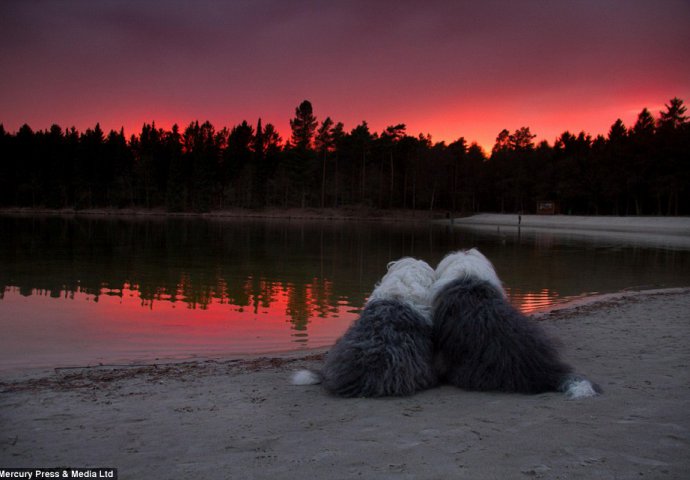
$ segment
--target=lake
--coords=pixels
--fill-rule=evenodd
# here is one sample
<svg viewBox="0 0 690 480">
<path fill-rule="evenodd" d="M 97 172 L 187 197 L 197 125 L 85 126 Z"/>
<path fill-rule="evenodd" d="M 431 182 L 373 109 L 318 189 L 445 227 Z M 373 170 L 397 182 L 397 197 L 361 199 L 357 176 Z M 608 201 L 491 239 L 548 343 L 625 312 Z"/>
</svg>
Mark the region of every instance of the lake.
<svg viewBox="0 0 690 480">
<path fill-rule="evenodd" d="M 514 305 L 529 314 L 580 297 L 635 288 L 660 288 L 690 285 L 690 250 L 606 239 L 582 239 L 569 234 L 452 228 L 447 225 L 315 220 L 255 220 L 149 217 L 41 216 L 0 215 L 0 369 L 161 361 L 175 359 L 219 357 L 310 349 L 331 345 L 355 318 L 389 261 L 405 256 L 421 257 L 433 266 L 449 251 L 477 247 L 493 262 Z"/>
</svg>

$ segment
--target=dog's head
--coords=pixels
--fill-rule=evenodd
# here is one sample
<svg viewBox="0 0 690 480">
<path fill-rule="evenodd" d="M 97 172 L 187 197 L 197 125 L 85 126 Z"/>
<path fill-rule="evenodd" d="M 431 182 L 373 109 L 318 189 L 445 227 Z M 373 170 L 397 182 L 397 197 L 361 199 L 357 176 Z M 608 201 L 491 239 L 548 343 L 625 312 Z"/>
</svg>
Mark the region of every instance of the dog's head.
<svg viewBox="0 0 690 480">
<path fill-rule="evenodd" d="M 473 247 L 472 249 L 459 251 L 448 254 L 438 265 L 436 269 L 436 281 L 433 288 L 434 294 L 441 290 L 445 285 L 454 280 L 474 278 L 487 282 L 497 288 L 497 290 L 505 295 L 502 284 L 496 273 L 492 264 L 480 251 Z"/>
<path fill-rule="evenodd" d="M 390 300 L 407 301 L 420 310 L 428 309 L 430 302 L 430 290 L 436 278 L 435 271 L 426 262 L 412 258 L 406 257 L 388 264 L 388 271 L 376 286 L 368 301 L 385 299 Z"/>
</svg>

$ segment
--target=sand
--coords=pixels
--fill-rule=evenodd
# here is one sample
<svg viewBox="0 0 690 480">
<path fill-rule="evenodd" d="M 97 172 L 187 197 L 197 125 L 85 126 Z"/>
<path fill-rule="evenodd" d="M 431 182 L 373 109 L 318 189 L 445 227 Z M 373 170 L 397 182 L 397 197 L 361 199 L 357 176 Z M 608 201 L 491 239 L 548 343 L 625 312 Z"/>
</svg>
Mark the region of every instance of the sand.
<svg viewBox="0 0 690 480">
<path fill-rule="evenodd" d="M 615 216 L 545 215 L 491 214 L 478 214 L 467 217 L 453 219 L 453 224 L 458 225 L 519 226 L 523 228 L 570 229 L 596 231 L 601 231 L 690 235 L 690 217 L 632 216 L 625 217 Z"/>
<path fill-rule="evenodd" d="M 548 331 L 561 339 L 565 358 L 606 390 L 602 397 L 569 401 L 559 393 L 527 395 L 468 392 L 445 385 L 407 398 L 343 399 L 327 395 L 320 386 L 291 386 L 287 378 L 294 369 L 320 366 L 323 351 L 304 357 L 251 358 L 123 368 L 74 369 L 16 374 L 0 384 L 0 467 L 117 467 L 120 479 L 149 478 L 336 478 L 510 479 L 515 478 L 581 479 L 688 478 L 690 467 L 690 320 L 690 289 L 618 295 L 562 309 L 540 316 Z"/>
<path fill-rule="evenodd" d="M 518 235 L 528 236 L 546 232 L 551 237 L 567 237 L 571 239 L 588 241 L 594 239 L 599 242 L 606 241 L 621 245 L 649 246 L 659 248 L 690 250 L 690 217 L 657 217 L 631 216 L 627 217 L 607 216 L 543 215 L 491 214 L 478 214 L 469 217 L 435 220 L 440 224 L 448 224 L 455 227 L 505 235 Z"/>
</svg>

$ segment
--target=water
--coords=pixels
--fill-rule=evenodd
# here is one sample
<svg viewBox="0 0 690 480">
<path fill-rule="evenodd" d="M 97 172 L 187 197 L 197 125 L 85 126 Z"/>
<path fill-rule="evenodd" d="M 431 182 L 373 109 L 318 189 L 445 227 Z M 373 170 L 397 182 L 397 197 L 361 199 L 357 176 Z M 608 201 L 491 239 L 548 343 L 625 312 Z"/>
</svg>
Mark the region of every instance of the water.
<svg viewBox="0 0 690 480">
<path fill-rule="evenodd" d="M 658 288 L 690 285 L 690 251 L 622 243 L 614 240 L 587 240 L 553 234 L 455 229 L 439 225 L 413 225 L 339 221 L 221 220 L 146 218 L 44 217 L 0 216 L 0 368 L 9 369 L 37 366 L 88 365 L 299 350 L 331 345 L 353 320 L 389 261 L 405 256 L 416 256 L 434 265 L 449 251 L 476 246 L 492 260 L 514 305 L 529 314 L 578 297 L 633 288 Z"/>
</svg>

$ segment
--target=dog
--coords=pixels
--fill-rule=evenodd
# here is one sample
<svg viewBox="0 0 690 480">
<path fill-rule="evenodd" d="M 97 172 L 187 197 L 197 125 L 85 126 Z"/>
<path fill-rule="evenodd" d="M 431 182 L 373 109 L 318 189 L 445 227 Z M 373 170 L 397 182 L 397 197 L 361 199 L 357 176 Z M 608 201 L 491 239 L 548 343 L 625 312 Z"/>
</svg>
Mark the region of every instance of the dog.
<svg viewBox="0 0 690 480">
<path fill-rule="evenodd" d="M 432 287 L 433 333 L 435 357 L 434 364 L 439 380 L 470 390 L 515 392 L 529 394 L 560 390 L 570 398 L 590 397 L 601 393 L 600 387 L 573 373 L 572 367 L 561 360 L 555 343 L 538 324 L 525 316 L 509 303 L 502 285 L 491 262 L 476 249 L 448 254 L 436 268 L 437 280 Z"/>
<path fill-rule="evenodd" d="M 433 365 L 433 344 L 429 292 L 436 278 L 435 271 L 426 262 L 408 257 L 389 263 L 387 272 L 372 292 L 359 317 L 327 353 L 322 371 L 300 370 L 292 376 L 292 383 L 296 385 L 322 384 L 329 393 L 344 397 L 365 397 L 406 396 L 437 385 L 437 378 Z"/>
</svg>

